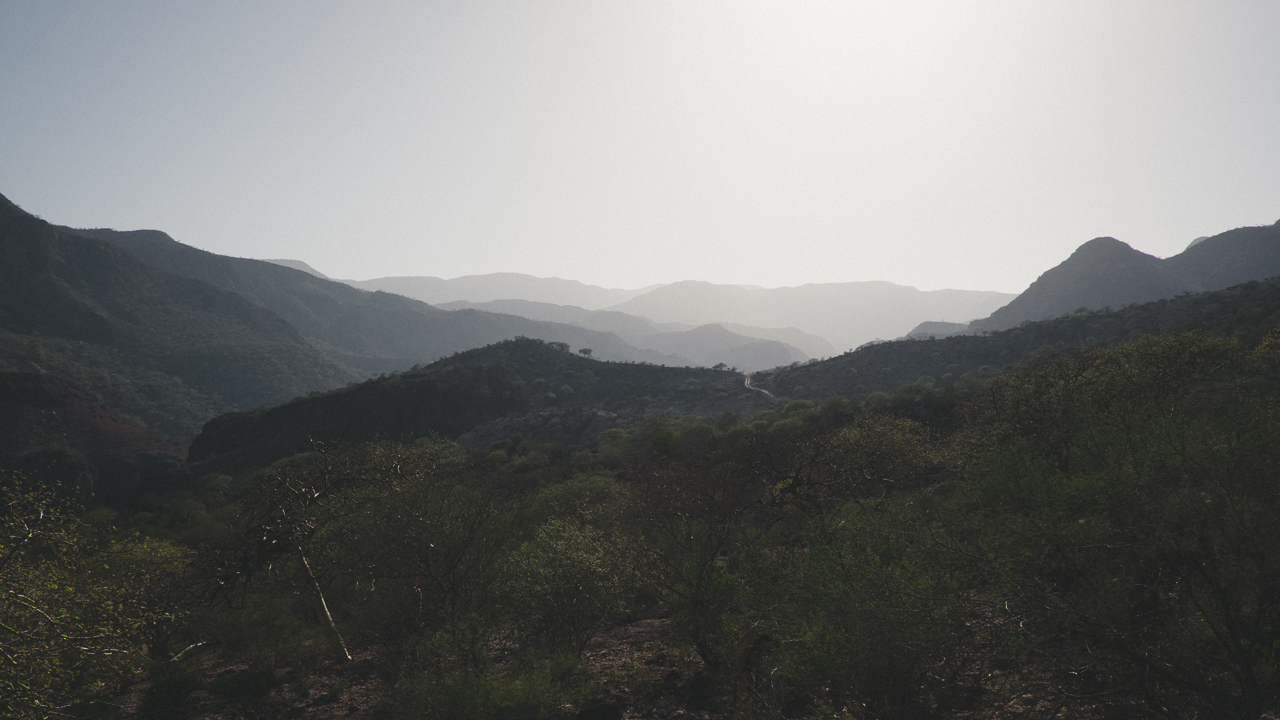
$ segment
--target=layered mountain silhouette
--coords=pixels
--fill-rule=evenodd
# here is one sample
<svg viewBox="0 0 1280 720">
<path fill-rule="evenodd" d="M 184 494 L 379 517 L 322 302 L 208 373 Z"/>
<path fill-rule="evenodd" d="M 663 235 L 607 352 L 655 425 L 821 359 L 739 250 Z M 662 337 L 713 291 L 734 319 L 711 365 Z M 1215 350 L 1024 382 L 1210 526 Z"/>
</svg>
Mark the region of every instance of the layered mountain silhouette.
<svg viewBox="0 0 1280 720">
<path fill-rule="evenodd" d="M 727 332 L 714 333 L 704 330 L 694 335 L 684 335 L 699 328 L 682 323 L 657 323 L 647 318 L 611 310 L 591 311 L 578 307 L 509 299 L 478 303 L 457 301 L 440 305 L 444 309 L 470 308 L 511 314 L 535 319 L 566 323 L 582 327 L 616 334 L 631 345 L 689 358 L 696 364 L 711 366 L 721 362 L 738 367 L 748 372 L 797 361 L 834 354 L 834 348 L 822 337 L 793 328 L 762 328 L 738 324 L 715 323 Z M 750 355 L 737 351 L 755 341 L 772 341 L 789 347 L 783 348 L 762 345 Z M 761 364 L 766 358 L 779 360 L 770 364 Z"/>
<path fill-rule="evenodd" d="M 282 402 L 297 395 L 344 384 L 357 377 L 311 345 L 284 319 L 244 298 L 204 282 L 162 270 L 109 243 L 69 232 L 26 213 L 0 195 L 0 330 L 5 334 L 0 347 L 0 370 L 25 371 L 43 368 L 82 383 L 117 408 L 142 418 L 149 426 L 180 436 L 189 434 L 213 413 Z"/>
<path fill-rule="evenodd" d="M 821 336 L 839 348 L 852 348 L 873 340 L 899 337 L 924 320 L 947 320 L 964 322 L 987 315 L 1013 298 L 1009 293 L 954 290 L 924 291 L 887 282 L 861 282 L 818 284 L 769 289 L 716 284 L 698 281 L 684 281 L 661 287 L 617 305 L 612 309 L 649 318 L 658 322 L 675 322 L 699 325 L 724 322 L 767 327 L 791 327 Z"/>
<path fill-rule="evenodd" d="M 690 359 L 634 348 L 613 335 L 564 324 L 533 321 L 520 317 L 470 310 L 452 313 L 394 293 L 366 291 L 271 262 L 222 256 L 179 243 L 161 231 L 145 230 L 123 232 L 99 229 L 74 231 L 115 244 L 151 264 L 177 274 L 195 278 L 237 294 L 284 319 L 329 356 L 363 373 L 389 372 L 432 361 L 446 355 L 519 336 L 569 343 L 574 349 L 588 347 L 601 359 L 652 362 L 662 364 L 690 364 Z"/>
<path fill-rule="evenodd" d="M 1193 281 L 1205 290 L 1218 290 L 1252 280 L 1280 276 L 1280 222 L 1269 226 L 1239 228 L 1216 235 L 1193 244 L 1181 253 L 1166 260 L 1166 264 L 1177 272 Z"/>
<path fill-rule="evenodd" d="M 612 289 L 589 285 L 576 281 L 557 278 L 543 278 L 517 273 L 493 273 L 448 279 L 424 276 L 387 277 L 361 281 L 349 280 L 344 282 L 361 289 L 396 293 L 434 305 L 461 300 L 478 303 L 515 298 L 544 303 L 575 306 L 592 310 L 614 305 L 651 290 L 654 286 L 634 290 Z"/>
<path fill-rule="evenodd" d="M 457 439 L 469 433 L 483 443 L 486 425 L 498 424 L 502 439 L 518 434 L 530 439 L 586 441 L 615 424 L 620 416 L 640 417 L 652 413 L 715 415 L 725 411 L 744 412 L 773 406 L 774 400 L 745 386 L 740 374 L 710 369 L 598 362 L 536 340 L 520 338 L 455 355 L 414 371 L 382 377 L 322 395 L 300 398 L 283 406 L 221 416 L 210 422 L 191 445 L 190 458 L 201 471 L 240 472 L 312 448 L 315 442 L 359 442 L 378 438 L 404 441 L 431 434 Z"/>
<path fill-rule="evenodd" d="M 329 279 L 326 275 L 316 270 L 306 263 L 299 260 L 287 259 L 265 259 L 263 261 L 299 270 L 320 278 Z"/>
<path fill-rule="evenodd" d="M 1175 296 L 1183 293 L 1222 289 L 1245 282 L 1280 275 L 1280 224 L 1270 226 L 1240 228 L 1206 238 L 1199 238 L 1180 254 L 1164 259 L 1145 254 L 1114 238 L 1096 238 L 1080 246 L 1068 259 L 1041 275 L 1026 291 L 988 317 L 970 324 L 968 332 L 982 332 L 1012 328 L 1024 322 L 1048 319 L 1080 309 L 1095 310 L 1121 307 Z"/>
<path fill-rule="evenodd" d="M 635 342 L 641 346 L 661 352 L 678 353 L 693 359 L 695 364 L 705 366 L 726 365 L 748 372 L 781 366 L 809 359 L 807 355 L 794 346 L 773 340 L 762 340 L 737 334 L 717 324 L 709 324 L 687 331 L 654 334 L 636 338 Z"/>
<path fill-rule="evenodd" d="M 1116 346 L 1138 337 L 1182 331 L 1197 331 L 1237 340 L 1245 347 L 1253 347 L 1280 323 L 1280 277 L 1260 281 L 1250 281 L 1221 290 L 1182 295 L 1112 310 L 1071 313 L 1050 320 L 1026 322 L 1014 328 L 989 333 L 902 340 L 873 344 L 828 360 L 754 375 L 752 385 L 768 390 L 781 400 L 826 398 L 836 395 L 853 399 L 871 392 L 884 392 L 907 402 L 923 386 L 948 387 L 969 377 L 988 377 L 1020 363 L 1076 348 Z"/>
</svg>

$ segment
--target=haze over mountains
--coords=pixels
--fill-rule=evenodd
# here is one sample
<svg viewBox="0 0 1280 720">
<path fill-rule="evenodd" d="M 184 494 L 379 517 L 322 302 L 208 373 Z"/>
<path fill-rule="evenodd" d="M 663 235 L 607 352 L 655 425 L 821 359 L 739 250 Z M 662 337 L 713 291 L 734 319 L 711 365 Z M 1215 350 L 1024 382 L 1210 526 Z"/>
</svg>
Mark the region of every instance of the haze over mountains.
<svg viewBox="0 0 1280 720">
<path fill-rule="evenodd" d="M 471 311 L 451 313 L 393 293 L 363 291 L 270 262 L 221 256 L 187 246 L 158 231 L 79 230 L 75 232 L 117 245 L 157 267 L 234 292 L 284 318 L 320 348 L 347 366 L 368 373 L 387 372 L 430 361 L 445 355 L 520 335 L 570 344 L 575 349 L 589 346 L 601 359 L 686 364 L 686 359 L 637 349 L 609 334 L 568 325 L 532 321 L 514 316 Z"/>
<path fill-rule="evenodd" d="M 603 309 L 644 293 L 656 286 L 633 290 L 613 289 L 589 285 L 577 281 L 557 278 L 541 278 L 518 273 L 494 273 L 446 279 L 420 276 L 388 277 L 362 281 L 344 280 L 350 285 L 366 290 L 392 292 L 432 304 L 463 300 L 478 302 L 511 299 L 522 299 L 536 302 L 576 306 L 589 310 Z"/>
<path fill-rule="evenodd" d="M 562 344 L 572 351 L 590 348 L 593 358 L 681 366 L 727 366 L 751 373 L 829 356 L 872 339 L 900 337 L 922 322 L 920 335 L 995 330 L 1083 309 L 1113 308 L 1280 275 L 1280 226 L 1241 228 L 1202 239 L 1177 256 L 1162 261 L 1108 237 L 1089 241 L 1020 295 L 962 290 L 922 291 L 885 282 L 832 283 L 769 289 L 688 281 L 636 290 L 598 288 L 574 281 L 506 273 L 454 279 L 397 278 L 367 282 L 452 300 L 439 307 L 394 292 L 365 290 L 326 278 L 303 261 L 231 259 L 184 245 L 160 231 L 77 230 L 49 225 L 0 197 L 0 281 L 0 371 L 52 373 L 99 395 L 107 405 L 175 438 L 189 438 L 213 415 L 278 403 L 303 394 L 325 391 L 378 374 L 405 370 L 451 354 L 521 336 Z"/>
<path fill-rule="evenodd" d="M 481 303 L 460 300 L 439 305 L 442 309 L 460 309 L 469 308 L 516 315 L 533 319 L 565 323 L 616 334 L 637 347 L 654 348 L 647 337 L 663 334 L 689 332 L 700 326 L 681 323 L 658 323 L 647 318 L 614 310 L 589 311 L 581 307 L 540 303 L 524 300 L 499 300 Z M 736 335 L 762 340 L 770 340 L 791 345 L 811 357 L 825 357 L 835 354 L 835 349 L 825 338 L 793 328 L 765 328 L 723 322 L 715 324 Z"/>
<path fill-rule="evenodd" d="M 1182 252 L 1165 260 L 1143 253 L 1116 239 L 1107 237 L 1093 239 L 1080 246 L 1068 259 L 1041 275 L 1026 291 L 988 317 L 969 324 L 969 333 L 1012 328 L 1023 322 L 1048 319 L 1083 308 L 1096 311 L 1108 307 L 1118 309 L 1127 305 L 1174 297 L 1180 294 L 1222 289 L 1245 282 L 1280 275 L 1280 223 L 1269 226 L 1239 228 L 1194 241 Z"/>
<path fill-rule="evenodd" d="M 505 273 L 444 280 L 437 278 L 388 278 L 347 282 L 356 287 L 400 293 L 433 304 L 497 310 L 539 319 L 561 318 L 557 322 L 582 322 L 588 311 L 605 309 L 636 316 L 676 330 L 718 323 L 735 333 L 792 344 L 816 358 L 872 341 L 898 337 L 927 319 L 966 323 L 986 316 L 1012 299 L 1015 295 L 990 291 L 943 290 L 925 291 L 882 281 L 815 284 L 786 288 L 762 288 L 691 280 L 633 290 L 599 288 L 572 281 Z M 596 321 L 611 326 L 597 315 Z M 541 305 L 561 306 L 559 310 Z"/>
</svg>

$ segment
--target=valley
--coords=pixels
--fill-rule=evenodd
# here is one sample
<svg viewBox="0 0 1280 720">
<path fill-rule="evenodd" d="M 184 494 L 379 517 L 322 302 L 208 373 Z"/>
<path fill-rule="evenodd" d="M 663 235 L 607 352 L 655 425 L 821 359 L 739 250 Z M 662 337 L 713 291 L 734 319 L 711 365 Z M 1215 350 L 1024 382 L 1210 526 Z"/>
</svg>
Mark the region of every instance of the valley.
<svg viewBox="0 0 1280 720">
<path fill-rule="evenodd" d="M 11 717 L 728 718 L 1270 717 L 1280 695 L 1273 650 L 1280 641 L 1280 483 L 1280 225 L 1228 230 L 1161 260 L 1108 237 L 1090 240 L 1019 295 L 854 282 L 767 289 L 690 281 L 626 291 L 522 275 L 332 281 L 301 260 L 254 260 L 207 253 L 155 230 L 76 229 L 44 222 L 0 197 L 0 708 Z"/>
</svg>

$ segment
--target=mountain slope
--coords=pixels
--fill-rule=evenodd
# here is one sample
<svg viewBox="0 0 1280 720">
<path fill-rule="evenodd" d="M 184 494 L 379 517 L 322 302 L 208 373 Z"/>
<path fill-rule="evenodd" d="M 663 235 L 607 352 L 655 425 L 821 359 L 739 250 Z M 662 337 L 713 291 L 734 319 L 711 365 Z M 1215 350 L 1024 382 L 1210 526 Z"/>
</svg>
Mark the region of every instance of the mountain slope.
<svg viewBox="0 0 1280 720">
<path fill-rule="evenodd" d="M 653 334 L 633 339 L 637 345 L 662 352 L 678 354 L 691 358 L 695 364 L 710 367 L 721 363 L 749 372 L 785 365 L 810 359 L 802 351 L 788 344 L 771 340 L 761 340 L 737 334 L 719 325 L 713 324 L 682 332 Z"/>
<path fill-rule="evenodd" d="M 302 271 L 319 278 L 326 279 L 330 279 L 325 275 L 316 270 L 306 263 L 298 260 L 288 259 L 264 259 L 263 261 Z"/>
<path fill-rule="evenodd" d="M 985 335 L 968 334 L 935 339 L 903 340 L 870 345 L 828 360 L 753 376 L 753 385 L 769 390 L 781 399 L 801 398 L 816 399 L 837 395 L 852 398 L 871 392 L 894 392 L 903 386 L 924 379 L 945 387 L 969 374 L 985 377 L 1041 354 L 1057 353 L 1071 348 L 1115 346 L 1142 335 L 1182 331 L 1200 331 L 1237 340 L 1249 348 L 1280 325 L 1280 277 L 1265 281 L 1252 281 L 1223 290 L 1182 295 L 1107 312 L 1084 312 L 1026 324 Z"/>
<path fill-rule="evenodd" d="M 1113 238 L 1097 238 L 1082 245 L 1066 260 L 1043 274 L 1025 291 L 1007 305 L 969 327 L 971 333 L 1011 328 L 1028 320 L 1042 320 L 1083 308 L 1095 310 L 1174 297 L 1180 293 L 1222 289 L 1250 281 L 1280 276 L 1280 223 L 1269 226 L 1237 228 L 1214 236 L 1197 238 L 1182 253 L 1163 260 L 1144 254 Z"/>
<path fill-rule="evenodd" d="M 73 384 L 51 375 L 34 373 L 0 373 L 0 466 L 20 469 L 28 476 L 50 482 L 53 486 L 94 495 L 96 502 L 117 505 L 127 501 L 150 481 L 158 480 L 180 468 L 186 454 L 186 447 L 157 433 L 140 428 L 102 405 L 100 400 Z"/>
<path fill-rule="evenodd" d="M 1113 238 L 1105 237 L 1091 240 L 1083 244 L 1066 260 L 1043 274 L 1022 294 L 986 318 L 971 323 L 970 332 L 1008 329 L 1028 320 L 1045 320 L 1082 307 L 1087 309 L 1116 308 L 1175 296 L 1185 292 L 1197 292 L 1203 288 L 1158 258 L 1140 252 Z"/>
<path fill-rule="evenodd" d="M 175 401 L 200 403 L 194 414 L 163 396 L 122 410 L 138 415 L 154 428 L 182 438 L 195 429 L 188 418 L 222 407 L 246 409 L 346 383 L 355 377 L 312 347 L 283 319 L 243 298 L 200 281 L 165 272 L 108 243 L 67 232 L 29 215 L 0 195 L 0 326 L 5 344 L 0 353 L 12 370 L 29 371 L 45 360 L 46 349 L 59 349 L 54 361 L 80 369 L 90 391 L 110 391 L 112 382 L 158 377 L 153 384 L 176 386 Z M 97 357 L 107 357 L 117 372 L 102 374 Z"/>
<path fill-rule="evenodd" d="M 689 360 L 635 348 L 611 335 L 562 324 L 532 321 L 509 315 L 471 311 L 449 312 L 394 293 L 366 291 L 266 261 L 221 256 L 179 243 L 161 231 L 147 230 L 123 232 L 98 229 L 74 231 L 113 243 L 153 265 L 181 275 L 199 279 L 235 293 L 283 317 L 325 353 L 348 366 L 371 374 L 400 370 L 454 353 L 519 336 L 570 343 L 574 348 L 589 347 L 602 358 L 686 365 Z"/>
<path fill-rule="evenodd" d="M 1249 281 L 1280 276 L 1280 222 L 1270 226 L 1237 228 L 1194 243 L 1181 253 L 1166 260 L 1168 266 L 1207 290 L 1221 289 Z"/>
<path fill-rule="evenodd" d="M 415 371 L 380 378 L 322 395 L 297 399 L 283 406 L 215 418 L 192 444 L 190 459 L 205 468 L 241 472 L 311 448 L 313 441 L 357 442 L 379 438 L 405 440 L 433 433 L 456 439 L 479 427 L 512 420 L 510 434 L 527 434 L 530 427 L 554 428 L 580 439 L 602 429 L 600 421 L 620 414 L 641 415 L 658 412 L 714 415 L 729 410 L 740 412 L 772 406 L 771 399 L 744 386 L 741 375 L 726 371 L 601 362 L 563 351 L 537 340 L 520 338 L 452 356 Z"/>
</svg>

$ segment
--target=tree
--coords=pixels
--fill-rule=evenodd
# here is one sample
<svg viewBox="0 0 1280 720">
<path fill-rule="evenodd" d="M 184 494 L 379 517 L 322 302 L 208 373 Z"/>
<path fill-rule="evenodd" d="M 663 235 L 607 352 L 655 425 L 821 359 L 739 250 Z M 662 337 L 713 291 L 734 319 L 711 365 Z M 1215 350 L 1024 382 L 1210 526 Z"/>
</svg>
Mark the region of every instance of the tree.
<svg viewBox="0 0 1280 720">
<path fill-rule="evenodd" d="M 112 567 L 116 552 L 96 549 L 85 525 L 76 519 L 73 506 L 47 487 L 32 484 L 20 475 L 0 471 L 0 714 L 14 718 L 63 716 L 75 706 L 92 702 L 119 685 L 143 659 L 142 651 L 156 614 L 166 611 L 146 595 L 146 589 L 130 582 L 140 580 L 136 573 Z M 126 566 L 152 562 L 118 546 Z"/>
<path fill-rule="evenodd" d="M 1164 718 L 1257 718 L 1280 699 L 1280 538 L 1275 519 L 1280 513 L 1280 487 L 1274 479 L 1280 456 L 1275 359 L 1249 354 L 1233 342 L 1191 334 L 1147 338 L 1115 349 L 1041 361 L 992 381 L 984 400 L 971 411 L 964 468 L 969 484 L 952 517 L 952 529 L 986 558 L 1008 634 L 1031 653 L 1023 666 L 1039 669 L 1041 686 L 1062 699 L 1091 696 Z"/>
<path fill-rule="evenodd" d="M 593 353 L 593 349 L 584 347 L 579 350 L 578 353 L 586 357 L 591 357 Z"/>
</svg>

